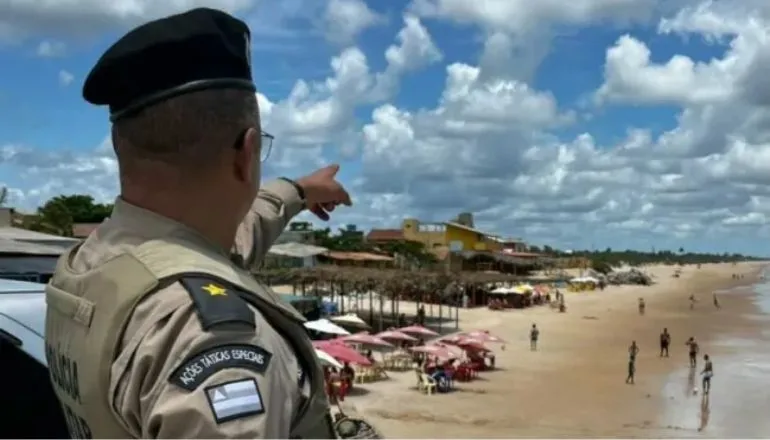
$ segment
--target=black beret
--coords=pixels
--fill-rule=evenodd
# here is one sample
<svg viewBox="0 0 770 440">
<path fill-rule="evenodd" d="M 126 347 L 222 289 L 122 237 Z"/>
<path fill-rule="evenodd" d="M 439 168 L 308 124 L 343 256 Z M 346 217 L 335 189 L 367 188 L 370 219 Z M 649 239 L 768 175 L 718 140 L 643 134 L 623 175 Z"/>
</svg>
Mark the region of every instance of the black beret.
<svg viewBox="0 0 770 440">
<path fill-rule="evenodd" d="M 109 105 L 111 121 L 133 114 L 159 102 L 185 93 L 214 88 L 236 88 L 256 91 L 251 75 L 250 32 L 246 23 L 224 12 L 207 8 L 198 8 L 189 11 L 150 22 L 133 29 L 109 48 L 98 61 L 87 77 L 83 87 L 83 95 L 86 101 L 96 105 Z"/>
</svg>

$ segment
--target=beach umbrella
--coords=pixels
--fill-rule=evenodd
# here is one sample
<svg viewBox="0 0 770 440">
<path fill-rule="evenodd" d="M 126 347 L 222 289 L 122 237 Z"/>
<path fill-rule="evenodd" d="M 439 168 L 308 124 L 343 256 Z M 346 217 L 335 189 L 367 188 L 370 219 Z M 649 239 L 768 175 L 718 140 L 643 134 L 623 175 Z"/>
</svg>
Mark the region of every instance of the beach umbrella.
<svg viewBox="0 0 770 440">
<path fill-rule="evenodd" d="M 443 359 L 449 359 L 455 357 L 449 350 L 444 347 L 437 345 L 427 345 L 412 347 L 411 346 L 410 351 L 423 353 Z"/>
<path fill-rule="evenodd" d="M 431 330 L 419 325 L 406 326 L 408 327 L 399 328 L 398 331 L 412 335 L 415 335 L 431 337 L 438 336 L 439 334 Z"/>
<path fill-rule="evenodd" d="M 356 315 L 357 314 L 348 314 L 339 316 L 331 317 L 330 320 L 338 324 L 356 328 L 369 328 L 369 325 Z"/>
<path fill-rule="evenodd" d="M 314 341 L 313 344 L 316 348 L 326 353 L 342 363 L 346 362 L 366 366 L 371 366 L 372 364 L 370 360 L 355 350 L 343 344 L 339 343 L 323 341 Z"/>
<path fill-rule="evenodd" d="M 304 325 L 306 328 L 322 333 L 338 335 L 350 335 L 350 332 L 332 322 L 327 319 L 321 319 L 313 321 L 305 322 Z"/>
<path fill-rule="evenodd" d="M 461 337 L 453 344 L 467 351 L 492 351 L 487 347 L 485 346 L 483 342 L 473 338 L 467 337 Z"/>
<path fill-rule="evenodd" d="M 337 339 L 342 341 L 345 343 L 361 344 L 378 347 L 393 347 L 393 345 L 384 339 L 374 335 L 369 334 L 365 332 L 362 332 L 351 335 L 338 338 Z"/>
<path fill-rule="evenodd" d="M 506 342 L 502 339 L 489 333 L 489 331 L 483 330 L 476 330 L 465 333 L 462 333 L 461 336 L 466 336 L 478 340 L 482 342 L 494 343 L 498 343 L 502 344 Z"/>
<path fill-rule="evenodd" d="M 315 347 L 315 352 L 320 361 L 322 365 L 331 366 L 340 369 L 344 366 L 332 356 L 329 354 Z"/>
<path fill-rule="evenodd" d="M 436 343 L 432 343 L 428 345 L 435 345 L 440 347 L 447 351 L 452 357 L 457 358 L 461 358 L 464 354 L 464 350 L 458 346 L 446 344 L 440 342 Z"/>
<path fill-rule="evenodd" d="M 375 336 L 385 340 L 403 341 L 410 342 L 415 342 L 419 339 L 397 330 L 388 330 L 379 333 L 375 335 Z"/>
</svg>

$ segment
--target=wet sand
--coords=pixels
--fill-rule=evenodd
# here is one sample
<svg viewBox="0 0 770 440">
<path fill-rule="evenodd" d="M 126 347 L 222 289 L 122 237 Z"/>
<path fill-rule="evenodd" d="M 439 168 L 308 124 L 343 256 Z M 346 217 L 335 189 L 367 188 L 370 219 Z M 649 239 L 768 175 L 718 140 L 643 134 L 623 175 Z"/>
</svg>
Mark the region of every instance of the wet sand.
<svg viewBox="0 0 770 440">
<path fill-rule="evenodd" d="M 722 309 L 716 310 L 712 304 L 712 292 L 748 282 L 759 269 L 759 264 L 686 266 L 680 278 L 671 278 L 675 267 L 665 266 L 646 268 L 656 276 L 656 286 L 613 286 L 602 292 L 567 293 L 568 312 L 562 315 L 546 307 L 498 312 L 481 309 L 461 310 L 460 316 L 462 330 L 486 329 L 508 341 L 505 350 L 496 350 L 498 371 L 481 373 L 481 380 L 458 384 L 457 391 L 446 395 L 424 396 L 414 389 L 416 378 L 414 372 L 390 373 L 390 380 L 362 385 L 344 403 L 345 410 L 366 417 L 388 437 L 411 438 L 444 437 L 682 437 L 710 435 L 710 427 L 698 434 L 698 419 L 691 420 L 691 407 L 699 408 L 699 400 L 684 396 L 688 375 L 679 378 L 687 365 L 686 339 L 693 335 L 700 341 L 702 352 L 713 354 L 716 371 L 713 402 L 724 399 L 719 390 L 720 359 L 734 354 L 735 346 L 711 341 L 734 339 L 755 340 L 759 337 L 762 321 L 752 318 L 758 308 L 749 295 L 720 295 Z M 628 385 L 624 382 L 627 369 L 627 347 L 635 339 L 641 348 L 637 363 L 636 385 Z M 664 326 L 672 333 L 671 358 L 658 358 L 658 336 Z M 533 322 L 541 329 L 540 349 L 536 352 L 529 351 L 528 331 Z M 643 296 L 648 304 L 644 317 L 637 313 L 637 299 Z M 690 311 L 688 297 L 693 292 L 700 298 L 695 311 Z M 752 414 L 748 413 L 737 424 L 751 423 Z M 740 282 L 730 278 L 733 273 L 746 274 Z M 719 432 L 738 432 L 723 423 Z M 711 421 L 717 419 L 712 401 Z"/>
<path fill-rule="evenodd" d="M 693 386 L 702 387 L 698 376 L 699 370 L 694 371 L 688 368 L 682 368 L 668 376 L 663 392 L 668 397 L 663 422 L 676 430 L 680 437 L 733 438 L 770 438 L 770 419 L 767 415 L 770 402 L 770 390 L 765 386 L 770 380 L 770 318 L 768 304 L 757 304 L 757 301 L 767 303 L 770 299 L 770 283 L 762 280 L 752 287 L 735 289 L 724 296 L 730 300 L 739 298 L 753 302 L 755 307 L 745 311 L 743 322 L 733 324 L 732 332 L 719 334 L 709 342 L 713 353 L 715 372 L 712 391 L 709 396 L 692 394 Z"/>
</svg>

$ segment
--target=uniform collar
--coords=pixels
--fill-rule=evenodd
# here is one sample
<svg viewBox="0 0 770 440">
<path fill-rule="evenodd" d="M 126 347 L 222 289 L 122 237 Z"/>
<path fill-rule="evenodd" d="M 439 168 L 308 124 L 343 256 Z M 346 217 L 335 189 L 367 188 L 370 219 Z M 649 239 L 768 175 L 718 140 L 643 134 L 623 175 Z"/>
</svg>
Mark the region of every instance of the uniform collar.
<svg viewBox="0 0 770 440">
<path fill-rule="evenodd" d="M 114 207 L 108 222 L 114 227 L 124 230 L 130 230 L 147 240 L 167 238 L 175 238 L 212 249 L 216 249 L 220 253 L 229 256 L 229 252 L 225 252 L 197 231 L 181 223 L 157 213 L 132 204 L 117 196 Z"/>
</svg>

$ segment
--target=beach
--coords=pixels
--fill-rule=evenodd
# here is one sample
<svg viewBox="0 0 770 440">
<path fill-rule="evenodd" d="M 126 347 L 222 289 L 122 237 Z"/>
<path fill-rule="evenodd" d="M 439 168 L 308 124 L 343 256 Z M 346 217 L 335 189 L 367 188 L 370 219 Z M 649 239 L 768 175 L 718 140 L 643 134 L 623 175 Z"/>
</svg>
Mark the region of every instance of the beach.
<svg viewBox="0 0 770 440">
<path fill-rule="evenodd" d="M 386 437 L 411 438 L 444 437 L 681 437 L 756 436 L 744 428 L 753 424 L 752 417 L 764 417 L 765 406 L 750 411 L 731 411 L 729 377 L 731 373 L 745 381 L 746 375 L 735 369 L 763 337 L 767 337 L 753 287 L 743 287 L 756 281 L 761 263 L 684 266 L 680 277 L 672 277 L 677 266 L 651 266 L 643 269 L 654 277 L 654 286 L 610 286 L 603 291 L 566 293 L 567 313 L 559 313 L 547 307 L 500 311 L 483 308 L 459 310 L 460 330 L 485 329 L 507 341 L 504 350 L 495 345 L 498 370 L 481 373 L 478 380 L 459 384 L 453 393 L 426 396 L 415 390 L 415 372 L 391 372 L 388 380 L 358 385 L 343 404 L 343 410 L 369 419 Z M 686 339 L 694 335 L 701 344 L 701 356 L 707 352 L 713 358 L 716 371 L 708 421 L 701 431 L 701 396 L 694 396 L 688 379 Z M 633 339 L 640 346 L 635 385 L 626 384 L 628 347 Z M 672 335 L 670 358 L 659 358 L 659 334 L 665 326 Z M 530 351 L 528 337 L 533 322 L 541 331 L 538 351 Z M 769 402 L 764 380 L 756 383 L 761 395 L 752 397 L 754 402 Z M 647 303 L 645 315 L 639 315 L 636 304 L 641 296 Z M 712 292 L 719 291 L 721 310 L 712 305 Z M 690 293 L 699 298 L 694 311 L 689 308 Z M 400 304 L 401 309 L 414 311 L 414 304 Z M 718 411 L 733 413 L 730 417 L 717 415 Z"/>
</svg>

